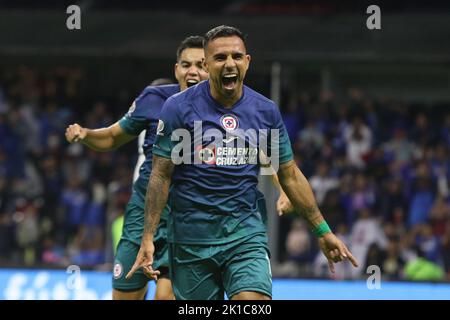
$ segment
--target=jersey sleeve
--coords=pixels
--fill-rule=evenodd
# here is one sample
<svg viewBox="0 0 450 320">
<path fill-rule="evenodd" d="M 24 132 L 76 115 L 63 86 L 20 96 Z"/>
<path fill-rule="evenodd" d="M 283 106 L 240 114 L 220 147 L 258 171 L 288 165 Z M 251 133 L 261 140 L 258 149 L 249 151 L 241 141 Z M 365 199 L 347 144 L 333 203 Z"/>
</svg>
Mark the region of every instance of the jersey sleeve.
<svg viewBox="0 0 450 320">
<path fill-rule="evenodd" d="M 162 105 L 164 101 L 162 97 L 156 94 L 148 93 L 142 93 L 139 97 L 135 99 L 129 110 L 119 122 L 120 127 L 128 134 L 133 135 L 139 135 L 143 131 L 147 129 L 152 118 L 152 114 L 151 109 L 152 106 L 158 106 Z"/>
<path fill-rule="evenodd" d="M 278 150 L 279 164 L 285 163 L 293 159 L 293 152 L 291 146 L 290 139 L 283 121 L 278 107 L 274 103 L 273 108 L 273 125 L 272 129 L 278 129 Z M 269 139 L 269 147 L 272 139 Z"/>
<path fill-rule="evenodd" d="M 176 143 L 172 140 L 172 136 L 173 132 L 177 129 L 182 128 L 182 124 L 181 117 L 178 111 L 178 107 L 176 99 L 172 98 L 167 99 L 163 106 L 160 114 L 160 118 L 158 124 L 156 139 L 153 148 L 153 154 L 163 157 L 167 158 L 171 158 L 172 149 L 173 149 Z"/>
</svg>

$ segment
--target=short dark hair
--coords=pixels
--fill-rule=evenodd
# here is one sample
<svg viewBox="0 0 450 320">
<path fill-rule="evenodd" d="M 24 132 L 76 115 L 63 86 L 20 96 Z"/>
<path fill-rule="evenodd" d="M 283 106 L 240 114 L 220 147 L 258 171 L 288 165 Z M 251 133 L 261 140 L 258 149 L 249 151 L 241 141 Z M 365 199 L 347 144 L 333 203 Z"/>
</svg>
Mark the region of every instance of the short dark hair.
<svg viewBox="0 0 450 320">
<path fill-rule="evenodd" d="M 244 43 L 245 44 L 246 37 L 244 35 L 238 28 L 230 26 L 224 25 L 220 25 L 210 30 L 205 34 L 203 44 L 203 48 L 204 46 L 205 50 L 209 42 L 213 41 L 215 39 L 222 37 L 227 37 L 236 36 L 240 38 Z"/>
<path fill-rule="evenodd" d="M 174 84 L 173 80 L 172 80 L 168 78 L 160 78 L 153 80 L 150 85 L 153 86 L 158 86 L 165 85 Z"/>
<path fill-rule="evenodd" d="M 203 42 L 204 40 L 202 36 L 189 36 L 182 41 L 177 49 L 176 53 L 177 61 L 180 59 L 182 53 L 185 49 L 192 48 L 197 48 L 202 49 L 203 47 Z"/>
</svg>

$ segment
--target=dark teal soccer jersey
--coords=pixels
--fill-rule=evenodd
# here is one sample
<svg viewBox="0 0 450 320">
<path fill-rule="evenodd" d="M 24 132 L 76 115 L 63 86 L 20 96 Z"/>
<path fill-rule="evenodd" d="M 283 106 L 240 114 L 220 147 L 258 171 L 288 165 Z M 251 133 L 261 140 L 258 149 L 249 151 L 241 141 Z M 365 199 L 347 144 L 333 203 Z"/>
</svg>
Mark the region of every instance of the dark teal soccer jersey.
<svg viewBox="0 0 450 320">
<path fill-rule="evenodd" d="M 154 155 L 171 158 L 173 152 L 181 155 L 191 163 L 177 163 L 173 175 L 169 204 L 172 209 L 169 228 L 169 241 L 177 243 L 196 244 L 217 244 L 226 243 L 249 235 L 267 231 L 257 207 L 257 187 L 260 164 L 258 154 L 265 142 L 268 147 L 265 154 L 272 156 L 270 151 L 272 146 L 278 151 L 277 160 L 281 164 L 293 159 L 290 142 L 278 108 L 272 101 L 245 86 L 242 98 L 231 108 L 224 108 L 215 101 L 210 94 L 209 81 L 204 81 L 199 84 L 169 98 L 164 104 L 161 114 L 156 141 L 153 150 Z M 184 144 L 172 140 L 177 134 L 185 137 Z M 272 139 L 278 131 L 277 145 L 273 145 Z M 194 130 L 201 122 L 201 130 Z M 183 153 L 179 152 L 182 146 Z"/>
<path fill-rule="evenodd" d="M 129 110 L 119 122 L 119 124 L 124 131 L 131 135 L 138 135 L 144 130 L 146 130 L 145 138 L 143 146 L 143 150 L 145 155 L 145 160 L 140 168 L 139 177 L 133 187 L 133 191 L 132 200 L 138 202 L 137 204 L 144 207 L 146 190 L 152 167 L 152 150 L 156 135 L 156 130 L 161 109 L 164 103 L 170 96 L 180 92 L 180 85 L 164 85 L 160 86 L 147 86 L 135 100 Z"/>
</svg>

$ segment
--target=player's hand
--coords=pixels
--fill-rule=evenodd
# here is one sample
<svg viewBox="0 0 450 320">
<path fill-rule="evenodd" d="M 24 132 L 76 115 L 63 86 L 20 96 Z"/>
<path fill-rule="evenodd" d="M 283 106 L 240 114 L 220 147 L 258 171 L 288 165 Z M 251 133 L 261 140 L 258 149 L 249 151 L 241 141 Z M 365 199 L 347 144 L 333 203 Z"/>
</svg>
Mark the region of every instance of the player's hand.
<svg viewBox="0 0 450 320">
<path fill-rule="evenodd" d="M 294 208 L 292 204 L 286 194 L 282 191 L 281 192 L 276 204 L 276 209 L 278 213 L 279 217 L 280 216 L 286 213 L 290 213 L 294 212 Z"/>
<path fill-rule="evenodd" d="M 351 253 L 342 241 L 331 232 L 329 232 L 319 238 L 319 245 L 322 251 L 327 258 L 330 271 L 333 273 L 335 272 L 334 263 L 336 263 L 347 259 L 351 262 L 354 267 L 358 267 L 358 263 Z"/>
<path fill-rule="evenodd" d="M 76 123 L 75 124 L 69 125 L 66 129 L 65 135 L 67 140 L 69 143 L 78 142 L 82 140 L 86 137 L 87 133 L 87 130 Z"/>
<path fill-rule="evenodd" d="M 126 276 L 126 279 L 130 279 L 133 275 L 139 268 L 143 268 L 144 274 L 151 279 L 156 281 L 159 274 L 161 273 L 157 270 L 153 270 L 152 266 L 153 262 L 154 246 L 153 241 L 146 241 L 142 240 L 141 246 L 137 256 L 134 264 L 131 269 Z"/>
</svg>

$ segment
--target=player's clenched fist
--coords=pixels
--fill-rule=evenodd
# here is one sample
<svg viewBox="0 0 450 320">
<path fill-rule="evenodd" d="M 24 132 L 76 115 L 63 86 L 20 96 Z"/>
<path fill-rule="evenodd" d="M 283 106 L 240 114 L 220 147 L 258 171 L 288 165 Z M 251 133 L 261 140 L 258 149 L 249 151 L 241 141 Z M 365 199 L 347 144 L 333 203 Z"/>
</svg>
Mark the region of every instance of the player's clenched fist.
<svg viewBox="0 0 450 320">
<path fill-rule="evenodd" d="M 78 142 L 82 140 L 86 137 L 87 131 L 86 129 L 75 123 L 76 124 L 69 125 L 66 130 L 65 134 L 66 138 L 69 143 Z"/>
</svg>

